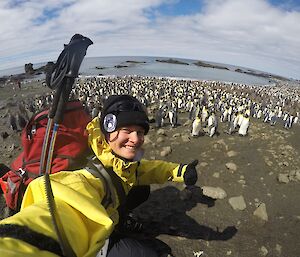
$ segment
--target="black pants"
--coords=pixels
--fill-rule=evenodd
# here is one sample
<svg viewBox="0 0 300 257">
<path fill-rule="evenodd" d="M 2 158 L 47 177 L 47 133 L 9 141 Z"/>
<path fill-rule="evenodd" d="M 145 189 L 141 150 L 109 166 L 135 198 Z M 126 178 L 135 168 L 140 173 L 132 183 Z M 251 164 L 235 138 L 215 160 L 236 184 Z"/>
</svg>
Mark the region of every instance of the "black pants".
<svg viewBox="0 0 300 257">
<path fill-rule="evenodd" d="M 158 257 L 158 253 L 154 250 L 149 247 L 146 243 L 140 240 L 135 239 L 131 238 L 125 238 L 120 238 L 117 240 L 111 239 L 114 240 L 107 255 L 107 257 Z"/>
<path fill-rule="evenodd" d="M 127 196 L 125 204 L 124 204 L 118 208 L 119 213 L 120 217 L 120 223 L 122 223 L 128 214 L 130 212 L 137 207 L 143 203 L 149 198 L 150 192 L 150 186 L 148 185 L 144 185 L 146 186 L 135 186 L 132 188 Z"/>
<path fill-rule="evenodd" d="M 144 241 L 126 237 L 120 237 L 113 234 L 110 239 L 110 243 L 109 250 L 107 257 L 156 257 L 159 255 L 152 249 L 147 245 Z M 124 222 L 128 213 L 132 211 L 132 210 L 140 205 L 148 199 L 150 194 L 150 186 L 136 186 L 131 189 L 127 197 L 125 204 L 119 207 L 120 225 Z"/>
<path fill-rule="evenodd" d="M 149 185 L 145 185 L 143 186 L 134 186 L 130 191 L 127 197 L 125 205 L 126 205 L 129 210 L 132 210 L 140 205 L 148 199 L 150 194 L 150 187 Z"/>
</svg>

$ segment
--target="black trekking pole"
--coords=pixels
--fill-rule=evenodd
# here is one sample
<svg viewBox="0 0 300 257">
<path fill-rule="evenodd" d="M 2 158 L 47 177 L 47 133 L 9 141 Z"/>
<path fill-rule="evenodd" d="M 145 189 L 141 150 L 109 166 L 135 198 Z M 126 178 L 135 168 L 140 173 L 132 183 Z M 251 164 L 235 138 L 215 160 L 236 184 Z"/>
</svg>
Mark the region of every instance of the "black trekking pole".
<svg viewBox="0 0 300 257">
<path fill-rule="evenodd" d="M 87 47 L 93 43 L 90 39 L 83 36 L 79 34 L 75 34 L 71 39 L 68 45 L 64 45 L 64 49 L 59 56 L 55 65 L 48 70 L 46 76 L 46 83 L 48 87 L 56 91 L 53 101 L 51 109 L 48 115 L 48 121 L 45 135 L 43 145 L 40 163 L 39 173 L 41 175 L 45 173 L 50 172 L 49 161 L 51 164 L 52 158 L 48 158 L 48 170 L 46 167 L 46 157 L 49 147 L 49 139 L 53 123 L 57 124 L 53 129 L 52 139 L 51 140 L 53 145 L 55 142 L 55 136 L 58 128 L 58 124 L 62 121 L 63 117 L 63 113 L 65 104 L 68 100 L 75 79 L 78 75 L 79 68 L 86 53 Z"/>
<path fill-rule="evenodd" d="M 43 145 L 40 162 L 40 175 L 44 173 L 46 193 L 48 205 L 52 220 L 63 255 L 69 257 L 75 257 L 76 255 L 73 250 L 68 241 L 59 217 L 56 211 L 56 207 L 51 185 L 49 174 L 51 174 L 51 166 L 57 132 L 59 128 L 59 124 L 63 121 L 63 116 L 65 104 L 68 100 L 75 79 L 78 75 L 79 68 L 86 53 L 87 47 L 94 43 L 90 39 L 79 34 L 75 34 L 71 39 L 68 45 L 64 45 L 64 49 L 59 56 L 55 65 L 46 75 L 46 85 L 52 89 L 56 89 L 52 105 L 48 115 L 48 121 L 45 135 Z M 50 143 L 49 142 L 52 126 L 53 128 Z"/>
</svg>

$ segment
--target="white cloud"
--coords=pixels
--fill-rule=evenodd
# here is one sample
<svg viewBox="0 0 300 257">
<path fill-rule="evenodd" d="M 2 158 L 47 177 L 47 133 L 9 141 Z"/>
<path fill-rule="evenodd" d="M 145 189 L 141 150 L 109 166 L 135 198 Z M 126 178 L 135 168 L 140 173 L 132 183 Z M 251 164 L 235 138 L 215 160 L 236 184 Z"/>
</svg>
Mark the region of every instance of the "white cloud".
<svg viewBox="0 0 300 257">
<path fill-rule="evenodd" d="M 166 56 L 190 58 L 238 65 L 296 78 L 300 78 L 300 13 L 296 11 L 288 11 L 274 7 L 263 0 L 207 0 L 201 12 L 191 15 L 173 17 L 161 15 L 158 8 L 161 3 L 171 3 L 171 0 L 125 0 L 119 1 L 101 0 L 48 0 L 14 1 L 2 0 L 0 4 L 0 32 L 2 36 L 0 43 L 0 69 L 17 66 L 29 62 L 33 63 L 51 60 L 55 60 L 62 49 L 64 43 L 67 43 L 73 34 L 80 33 L 89 37 L 94 41 L 94 45 L 89 48 L 87 56 L 136 55 Z M 47 19 L 46 13 L 52 13 L 53 17 Z"/>
</svg>

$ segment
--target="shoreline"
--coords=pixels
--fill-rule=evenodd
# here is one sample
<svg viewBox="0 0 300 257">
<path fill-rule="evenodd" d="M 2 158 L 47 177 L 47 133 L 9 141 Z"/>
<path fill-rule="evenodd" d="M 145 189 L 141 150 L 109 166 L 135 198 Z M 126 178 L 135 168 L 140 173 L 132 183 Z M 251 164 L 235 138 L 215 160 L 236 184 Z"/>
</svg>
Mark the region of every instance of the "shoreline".
<svg viewBox="0 0 300 257">
<path fill-rule="evenodd" d="M 222 81 L 232 83 L 241 83 L 250 85 L 255 84 L 260 85 L 277 83 L 278 82 L 285 82 L 300 86 L 300 81 L 286 78 L 282 76 L 274 75 L 268 73 L 231 65 L 213 63 L 197 60 L 178 58 L 156 57 L 141 57 L 134 59 L 136 57 L 127 57 L 126 58 L 117 57 L 107 60 L 103 57 L 94 57 L 92 63 L 87 62 L 84 66 L 86 69 L 80 70 L 80 74 L 84 76 L 92 75 L 93 76 L 110 76 L 114 74 L 119 74 L 116 76 L 121 76 L 125 75 L 130 76 L 151 74 L 157 77 L 170 77 L 181 78 L 187 80 L 195 80 Z M 26 73 L 22 73 L 11 75 L 0 76 L 0 86 L 11 81 L 15 82 L 18 80 L 26 81 L 25 80 L 41 79 L 44 74 L 46 65 L 45 65 L 36 69 L 33 69 L 32 74 Z M 168 64 L 178 65 L 179 68 L 175 68 L 178 75 L 169 75 L 167 70 L 168 68 Z M 160 63 L 164 66 L 159 66 L 156 68 L 155 63 Z M 192 67 L 199 67 L 199 72 L 197 72 L 197 68 Z M 173 66 L 170 66 L 171 71 Z"/>
</svg>

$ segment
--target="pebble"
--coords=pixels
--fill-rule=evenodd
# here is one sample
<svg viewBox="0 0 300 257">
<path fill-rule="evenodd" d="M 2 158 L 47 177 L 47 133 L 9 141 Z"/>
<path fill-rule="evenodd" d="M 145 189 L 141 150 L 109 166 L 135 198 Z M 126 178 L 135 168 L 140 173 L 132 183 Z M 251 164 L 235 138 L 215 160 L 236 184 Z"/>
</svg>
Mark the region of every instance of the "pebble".
<svg viewBox="0 0 300 257">
<path fill-rule="evenodd" d="M 297 172 L 296 170 L 296 175 L 295 175 L 297 180 L 300 181 L 300 170 L 298 170 Z"/>
<path fill-rule="evenodd" d="M 268 166 L 270 167 L 273 166 L 273 162 L 268 160 L 265 161 L 267 165 Z"/>
<path fill-rule="evenodd" d="M 157 143 L 161 143 L 164 142 L 164 138 L 162 137 L 158 137 L 156 141 Z"/>
<path fill-rule="evenodd" d="M 203 195 L 204 195 L 214 199 L 223 199 L 227 197 L 227 195 L 225 191 L 222 188 L 218 187 L 204 186 L 202 187 Z"/>
<path fill-rule="evenodd" d="M 205 167 L 209 164 L 206 162 L 202 162 L 198 165 L 201 167 Z"/>
<path fill-rule="evenodd" d="M 166 133 L 164 129 L 158 129 L 156 133 L 158 135 L 162 135 L 166 136 Z"/>
<path fill-rule="evenodd" d="M 233 157 L 239 154 L 237 152 L 230 150 L 232 151 L 227 152 L 227 156 L 229 157 Z"/>
<path fill-rule="evenodd" d="M 149 136 L 146 135 L 144 138 L 144 144 L 148 144 L 153 142 L 152 141 Z"/>
<path fill-rule="evenodd" d="M 253 213 L 253 215 L 265 221 L 268 221 L 268 216 L 265 203 L 261 203 L 261 205 L 260 203 L 258 207 Z"/>
<path fill-rule="evenodd" d="M 280 256 L 282 251 L 282 246 L 278 244 L 276 244 L 275 250 L 277 251 Z"/>
<path fill-rule="evenodd" d="M 183 142 L 188 143 L 186 142 L 190 142 L 191 139 L 190 138 L 188 135 L 184 135 L 181 137 Z"/>
<path fill-rule="evenodd" d="M 236 164 L 232 162 L 229 162 L 225 164 L 226 168 L 230 170 L 228 171 L 232 171 L 233 172 L 237 170 L 237 165 Z"/>
<path fill-rule="evenodd" d="M 214 174 L 213 172 L 213 177 L 218 178 L 220 177 L 220 173 L 219 172 L 215 172 Z"/>
<path fill-rule="evenodd" d="M 266 256 L 268 253 L 268 251 L 266 247 L 264 246 L 263 245 L 260 249 L 260 255 L 262 256 Z"/>
<path fill-rule="evenodd" d="M 289 163 L 285 161 L 282 163 L 282 164 L 287 167 L 289 166 Z"/>
<path fill-rule="evenodd" d="M 237 197 L 232 197 L 228 199 L 229 203 L 234 210 L 245 210 L 246 208 L 246 204 L 243 196 L 235 196 Z"/>
<path fill-rule="evenodd" d="M 286 174 L 280 173 L 277 178 L 277 180 L 281 183 L 289 183 L 289 179 L 288 174 Z"/>
<path fill-rule="evenodd" d="M 246 181 L 244 180 L 238 180 L 238 184 L 239 183 L 243 185 L 247 184 L 246 183 Z"/>
<path fill-rule="evenodd" d="M 165 157 L 171 153 L 172 152 L 172 148 L 169 146 L 165 146 L 167 147 L 163 147 L 163 149 L 160 153 L 161 158 L 162 157 Z"/>
</svg>

